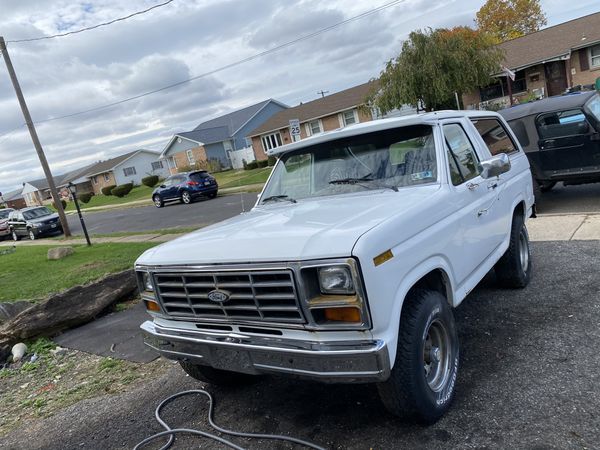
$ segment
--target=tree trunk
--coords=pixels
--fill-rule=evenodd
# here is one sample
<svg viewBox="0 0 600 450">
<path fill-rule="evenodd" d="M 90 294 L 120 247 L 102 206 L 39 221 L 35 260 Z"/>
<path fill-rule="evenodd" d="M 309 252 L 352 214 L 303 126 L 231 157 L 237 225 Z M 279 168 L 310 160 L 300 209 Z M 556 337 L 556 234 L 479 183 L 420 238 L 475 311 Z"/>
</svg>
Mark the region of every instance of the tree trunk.
<svg viewBox="0 0 600 450">
<path fill-rule="evenodd" d="M 107 308 L 118 301 L 134 293 L 137 288 L 134 270 L 127 270 L 122 272 L 109 275 L 100 280 L 84 286 L 76 286 L 62 293 L 50 296 L 45 300 L 26 309 L 11 319 L 2 324 L 0 328 L 0 348 L 27 339 L 43 335 L 48 336 L 58 332 L 90 321 Z"/>
</svg>

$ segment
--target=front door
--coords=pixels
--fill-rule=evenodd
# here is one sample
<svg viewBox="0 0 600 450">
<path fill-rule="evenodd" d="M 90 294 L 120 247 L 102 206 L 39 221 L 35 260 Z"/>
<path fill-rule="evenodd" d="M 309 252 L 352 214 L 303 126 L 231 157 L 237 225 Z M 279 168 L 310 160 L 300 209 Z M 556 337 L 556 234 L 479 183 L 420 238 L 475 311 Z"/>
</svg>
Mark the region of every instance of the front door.
<svg viewBox="0 0 600 450">
<path fill-rule="evenodd" d="M 567 88 L 566 66 L 564 61 L 553 61 L 545 64 L 545 73 L 548 96 L 553 96 L 562 94 Z"/>
</svg>

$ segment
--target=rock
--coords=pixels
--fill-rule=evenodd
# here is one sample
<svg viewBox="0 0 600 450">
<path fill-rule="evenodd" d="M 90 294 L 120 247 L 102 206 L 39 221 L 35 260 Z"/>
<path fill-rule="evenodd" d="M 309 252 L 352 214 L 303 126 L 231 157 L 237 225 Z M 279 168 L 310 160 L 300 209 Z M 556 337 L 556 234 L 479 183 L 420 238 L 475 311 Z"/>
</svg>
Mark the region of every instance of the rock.
<svg viewBox="0 0 600 450">
<path fill-rule="evenodd" d="M 39 357 L 37 353 L 34 353 L 31 357 L 29 362 L 33 363 L 38 360 Z"/>
<path fill-rule="evenodd" d="M 50 353 L 54 355 L 55 357 L 65 355 L 67 352 L 68 354 L 68 349 L 60 347 L 56 347 L 55 349 L 50 350 Z"/>
<path fill-rule="evenodd" d="M 73 247 L 67 246 L 69 247 L 53 247 L 48 250 L 48 254 L 47 255 L 48 260 L 57 260 L 62 259 L 74 253 L 74 251 Z"/>
<path fill-rule="evenodd" d="M 17 362 L 20 361 L 25 354 L 27 350 L 27 346 L 23 343 L 22 342 L 15 344 L 12 348 L 11 352 L 13 357 L 13 362 Z"/>
</svg>

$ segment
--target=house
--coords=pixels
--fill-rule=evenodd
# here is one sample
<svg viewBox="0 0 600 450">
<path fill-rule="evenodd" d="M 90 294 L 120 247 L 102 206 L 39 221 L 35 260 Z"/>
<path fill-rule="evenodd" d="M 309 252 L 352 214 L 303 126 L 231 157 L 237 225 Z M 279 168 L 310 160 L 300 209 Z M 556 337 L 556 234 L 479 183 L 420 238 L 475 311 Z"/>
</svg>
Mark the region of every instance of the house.
<svg viewBox="0 0 600 450">
<path fill-rule="evenodd" d="M 275 114 L 288 108 L 288 106 L 273 99 L 269 99 L 201 123 L 194 130 L 175 134 L 170 140 L 161 153 L 160 159 L 166 161 L 170 173 L 174 173 L 191 168 L 209 168 L 213 170 L 232 167 L 233 154 L 249 146 L 249 144 L 245 139 L 249 131 L 259 126 Z"/>
<path fill-rule="evenodd" d="M 90 179 L 93 190 L 95 194 L 101 193 L 102 188 L 106 186 L 117 185 L 132 183 L 135 185 L 141 184 L 141 179 L 151 175 L 157 175 L 161 177 L 165 177 L 169 174 L 163 161 L 159 160 L 159 153 L 148 150 L 139 149 L 92 165 L 87 171 L 84 176 Z"/>
<path fill-rule="evenodd" d="M 34 180 L 23 183 L 23 188 L 21 192 L 27 207 L 36 206 L 40 206 L 44 204 L 50 204 L 52 201 L 52 197 L 48 183 L 45 178 Z"/>
<path fill-rule="evenodd" d="M 566 22 L 499 44 L 505 53 L 504 66 L 515 72 L 515 80 L 511 82 L 513 97 L 518 102 L 526 99 L 539 98 L 561 94 L 569 88 L 585 85 L 593 84 L 600 75 L 600 12 Z M 496 103 L 503 107 L 509 105 L 507 76 L 498 75 L 498 81 L 488 86 L 464 95 L 463 100 L 465 107 L 469 109 L 486 107 L 491 103 Z"/>
<path fill-rule="evenodd" d="M 18 209 L 25 208 L 27 205 L 22 195 L 22 188 L 17 190 L 11 191 L 0 195 L 0 207 Z"/>
<path fill-rule="evenodd" d="M 286 109 L 275 114 L 261 125 L 249 132 L 248 136 L 251 140 L 254 153 L 257 160 L 267 159 L 266 151 L 291 142 L 292 138 L 290 131 L 290 120 L 300 120 L 300 140 L 309 136 L 344 127 L 352 124 L 369 121 L 376 118 L 371 110 L 362 107 L 367 97 L 375 87 L 374 82 L 369 82 L 290 108 Z"/>
</svg>

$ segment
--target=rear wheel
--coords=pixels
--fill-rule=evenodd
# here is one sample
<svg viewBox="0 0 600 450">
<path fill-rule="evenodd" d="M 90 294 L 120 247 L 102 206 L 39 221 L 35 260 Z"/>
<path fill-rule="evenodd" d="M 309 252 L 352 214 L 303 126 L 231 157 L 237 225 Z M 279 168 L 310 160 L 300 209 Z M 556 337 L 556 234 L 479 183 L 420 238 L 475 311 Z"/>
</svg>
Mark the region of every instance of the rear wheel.
<svg viewBox="0 0 600 450">
<path fill-rule="evenodd" d="M 181 196 L 181 200 L 184 204 L 188 204 L 192 203 L 192 198 L 191 194 L 187 191 L 183 191 L 182 195 Z"/>
<path fill-rule="evenodd" d="M 227 386 L 249 384 L 257 381 L 261 377 L 254 375 L 246 374 L 217 369 L 212 367 L 195 364 L 185 361 L 179 361 L 180 365 L 187 374 L 200 381 L 216 385 Z"/>
<path fill-rule="evenodd" d="M 383 404 L 392 414 L 405 418 L 413 418 L 426 423 L 432 423 L 438 420 L 449 408 L 454 395 L 459 363 L 459 343 L 452 312 L 445 297 L 440 292 L 418 289 L 410 293 L 402 310 L 397 350 L 394 365 L 389 379 L 377 386 Z"/>
<path fill-rule="evenodd" d="M 505 253 L 495 266 L 495 272 L 498 281 L 501 286 L 509 288 L 524 288 L 530 281 L 532 267 L 528 233 L 525 224 L 522 214 L 516 214 L 513 218 L 512 223 L 509 247 Z"/>
<path fill-rule="evenodd" d="M 29 239 L 33 241 L 34 240 L 36 239 L 36 236 L 33 230 L 31 229 L 29 229 L 28 232 Z"/>
<path fill-rule="evenodd" d="M 155 195 L 153 198 L 154 205 L 158 208 L 160 208 L 164 206 L 164 202 L 160 196 L 159 195 Z"/>
</svg>

